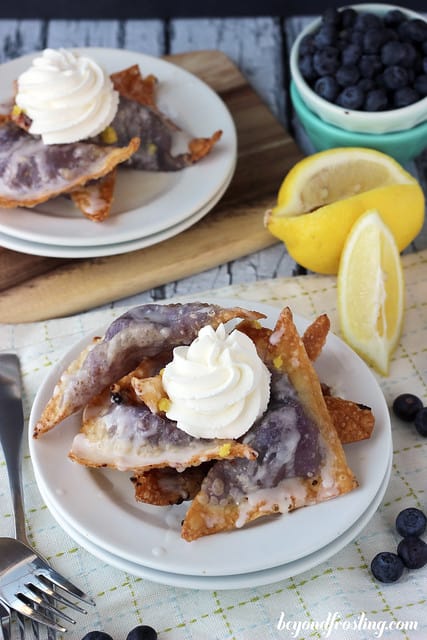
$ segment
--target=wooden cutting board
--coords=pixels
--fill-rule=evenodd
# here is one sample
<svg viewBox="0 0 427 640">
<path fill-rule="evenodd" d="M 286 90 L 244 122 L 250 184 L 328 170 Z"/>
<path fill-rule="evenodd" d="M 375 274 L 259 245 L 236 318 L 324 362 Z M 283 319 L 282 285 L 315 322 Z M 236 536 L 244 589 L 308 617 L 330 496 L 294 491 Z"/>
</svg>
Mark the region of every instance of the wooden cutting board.
<svg viewBox="0 0 427 640">
<path fill-rule="evenodd" d="M 303 156 L 296 144 L 259 98 L 238 69 L 226 55 L 218 51 L 199 51 L 171 56 L 167 59 L 197 75 L 215 90 L 225 102 L 236 124 L 238 139 L 238 159 L 235 175 L 225 195 L 209 214 L 191 228 L 172 238 L 153 246 L 121 255 L 90 259 L 63 259 L 38 257 L 0 248 L 0 322 L 9 323 L 37 321 L 76 313 L 195 274 L 267 247 L 278 241 L 263 227 L 263 213 L 274 204 L 278 188 L 285 174 Z"/>
</svg>

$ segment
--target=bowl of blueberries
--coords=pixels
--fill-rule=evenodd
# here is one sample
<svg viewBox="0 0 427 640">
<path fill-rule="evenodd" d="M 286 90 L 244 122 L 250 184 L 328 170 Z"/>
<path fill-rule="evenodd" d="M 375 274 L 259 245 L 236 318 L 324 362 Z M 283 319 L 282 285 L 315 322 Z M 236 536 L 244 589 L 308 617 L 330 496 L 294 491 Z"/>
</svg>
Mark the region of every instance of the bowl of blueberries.
<svg viewBox="0 0 427 640">
<path fill-rule="evenodd" d="M 404 162 L 418 155 L 427 145 L 427 18 L 411 10 L 387 4 L 358 4 L 337 9 L 331 7 L 301 32 L 291 50 L 290 60 L 291 80 L 291 99 L 296 112 L 317 151 L 338 146 L 364 146 L 378 149 Z"/>
</svg>

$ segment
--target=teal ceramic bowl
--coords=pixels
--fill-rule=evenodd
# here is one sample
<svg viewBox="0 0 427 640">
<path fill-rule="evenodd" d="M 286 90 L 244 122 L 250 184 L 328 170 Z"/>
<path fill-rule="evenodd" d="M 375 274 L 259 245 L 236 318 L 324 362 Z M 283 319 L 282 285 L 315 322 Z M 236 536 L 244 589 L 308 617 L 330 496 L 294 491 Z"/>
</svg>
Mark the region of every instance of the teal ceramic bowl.
<svg viewBox="0 0 427 640">
<path fill-rule="evenodd" d="M 376 149 L 389 155 L 402 164 L 406 164 L 420 154 L 427 146 L 427 121 L 420 124 L 410 129 L 388 133 L 374 134 L 355 132 L 346 130 L 324 121 L 305 105 L 293 81 L 292 80 L 290 91 L 292 103 L 299 120 L 316 151 L 321 151 L 338 147 L 363 147 Z"/>
</svg>

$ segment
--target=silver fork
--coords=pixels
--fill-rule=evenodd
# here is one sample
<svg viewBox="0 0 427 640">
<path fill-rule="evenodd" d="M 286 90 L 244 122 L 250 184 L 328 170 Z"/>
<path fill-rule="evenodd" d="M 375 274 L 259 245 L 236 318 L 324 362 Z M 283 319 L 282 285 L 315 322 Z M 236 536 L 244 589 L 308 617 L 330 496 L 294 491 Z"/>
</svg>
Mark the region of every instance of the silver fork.
<svg viewBox="0 0 427 640">
<path fill-rule="evenodd" d="M 65 613 L 58 605 L 68 607 L 83 614 L 87 611 L 65 596 L 63 592 L 90 605 L 94 605 L 93 600 L 54 569 L 31 547 L 26 535 L 21 474 L 21 456 L 24 421 L 22 402 L 21 375 L 18 357 L 11 353 L 2 353 L 0 357 L 0 438 L 6 463 L 12 497 L 14 520 L 14 538 L 0 537 L 0 602 L 9 609 L 57 631 L 65 632 L 66 628 L 55 619 L 58 617 L 74 625 L 76 621 Z"/>
<path fill-rule="evenodd" d="M 10 640 L 11 636 L 11 622 L 10 611 L 4 605 L 0 603 L 0 626 L 1 636 L 0 636 L 2 640 Z"/>
</svg>

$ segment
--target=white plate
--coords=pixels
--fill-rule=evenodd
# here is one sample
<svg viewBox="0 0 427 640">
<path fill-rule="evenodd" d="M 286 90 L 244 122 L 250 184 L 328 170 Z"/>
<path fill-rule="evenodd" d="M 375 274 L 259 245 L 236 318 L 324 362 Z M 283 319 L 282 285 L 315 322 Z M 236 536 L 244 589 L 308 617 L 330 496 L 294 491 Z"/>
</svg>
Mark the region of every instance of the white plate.
<svg viewBox="0 0 427 640">
<path fill-rule="evenodd" d="M 68 246 L 84 246 L 107 245 L 129 241 L 157 233 L 179 223 L 193 213 L 201 209 L 219 190 L 228 177 L 235 163 L 237 148 L 237 140 L 234 122 L 224 103 L 210 87 L 190 73 L 166 61 L 140 53 L 121 50 L 96 48 L 75 49 L 94 58 L 110 73 L 138 63 L 143 75 L 151 73 L 159 78 L 158 95 L 158 104 L 161 110 L 192 137 L 208 137 L 220 128 L 223 135 L 210 154 L 199 163 L 177 172 L 147 172 L 119 169 L 114 201 L 110 217 L 100 225 L 85 218 L 72 203 L 61 197 L 40 205 L 34 209 L 0 209 L 0 232 L 34 242 Z M 0 102 L 10 97 L 13 90 L 13 82 L 29 65 L 36 54 L 31 54 L 0 65 Z"/>
<path fill-rule="evenodd" d="M 30 439 L 30 451 L 40 489 L 56 512 L 92 543 L 125 560 L 157 570 L 187 575 L 214 576 L 236 575 L 273 568 L 306 557 L 334 541 L 357 522 L 379 491 L 388 467 L 388 454 L 391 444 L 391 431 L 389 413 L 383 394 L 372 372 L 352 350 L 334 335 L 330 335 L 316 366 L 321 380 L 328 384 L 340 395 L 371 406 L 377 419 L 374 432 L 370 440 L 346 446 L 346 452 L 349 463 L 359 481 L 359 487 L 351 493 L 318 505 L 297 510 L 290 515 L 267 520 L 260 520 L 241 530 L 206 537 L 189 544 L 180 538 L 180 525 L 187 505 L 162 508 L 136 503 L 128 474 L 107 470 L 91 470 L 68 460 L 67 456 L 73 436 L 79 431 L 80 414 L 68 418 L 62 425 L 39 440 Z M 53 368 L 39 390 L 30 415 L 30 433 L 41 413 L 61 372 L 90 340 L 89 336 L 72 348 L 60 363 Z M 215 301 L 225 305 L 238 304 L 258 309 L 267 315 L 266 324 L 273 325 L 279 309 L 266 305 L 238 300 Z M 302 331 L 309 322 L 296 316 L 297 327 Z"/>
<path fill-rule="evenodd" d="M 392 465 L 392 449 L 390 445 L 387 470 L 378 492 L 371 503 L 361 517 L 343 534 L 329 544 L 315 552 L 298 560 L 260 571 L 228 576 L 191 576 L 152 569 L 145 566 L 127 561 L 107 551 L 91 542 L 79 531 L 57 513 L 54 508 L 44 496 L 46 504 L 53 516 L 66 533 L 90 553 L 102 561 L 129 574 L 158 583 L 176 587 L 204 590 L 220 590 L 250 588 L 265 585 L 295 576 L 311 569 L 332 557 L 359 535 L 376 512 L 383 498 L 388 486 Z"/>
<path fill-rule="evenodd" d="M 178 234 L 192 226 L 210 212 L 224 194 L 230 183 L 234 173 L 234 168 L 228 178 L 214 197 L 202 208 L 179 223 L 155 234 L 117 244 L 88 246 L 74 246 L 68 247 L 60 245 L 37 243 L 0 233 L 0 246 L 13 250 L 33 255 L 66 258 L 88 258 L 109 256 L 122 254 L 148 247 L 168 239 Z"/>
</svg>

